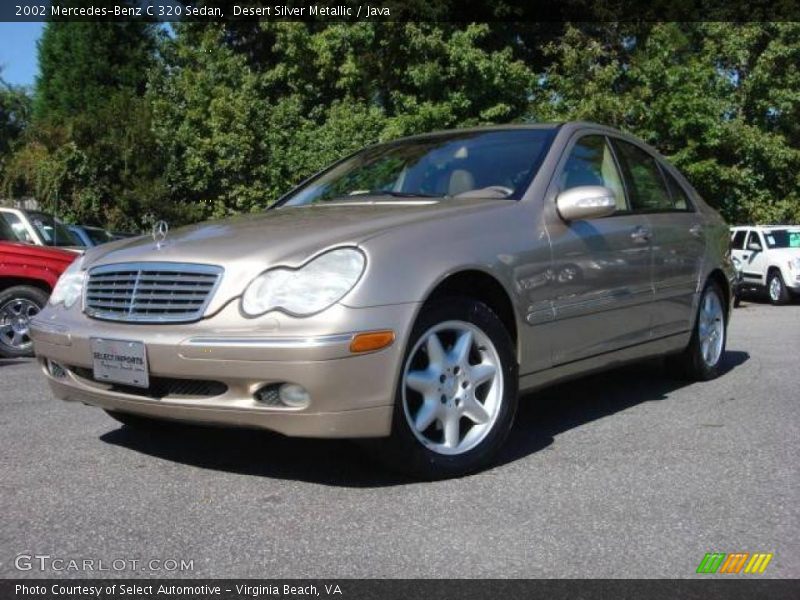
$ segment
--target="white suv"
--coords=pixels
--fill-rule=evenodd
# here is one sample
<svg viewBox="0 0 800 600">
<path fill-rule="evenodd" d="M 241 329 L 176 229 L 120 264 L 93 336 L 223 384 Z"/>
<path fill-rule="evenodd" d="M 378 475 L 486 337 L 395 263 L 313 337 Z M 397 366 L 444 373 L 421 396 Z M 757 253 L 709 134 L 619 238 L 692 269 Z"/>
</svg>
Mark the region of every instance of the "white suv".
<svg viewBox="0 0 800 600">
<path fill-rule="evenodd" d="M 792 293 L 800 295 L 800 226 L 775 225 L 773 226 L 745 226 L 732 228 L 731 244 L 733 261 L 741 275 L 741 287 L 746 288 L 752 287 L 766 289 L 773 304 L 785 304 L 791 300 Z"/>
</svg>

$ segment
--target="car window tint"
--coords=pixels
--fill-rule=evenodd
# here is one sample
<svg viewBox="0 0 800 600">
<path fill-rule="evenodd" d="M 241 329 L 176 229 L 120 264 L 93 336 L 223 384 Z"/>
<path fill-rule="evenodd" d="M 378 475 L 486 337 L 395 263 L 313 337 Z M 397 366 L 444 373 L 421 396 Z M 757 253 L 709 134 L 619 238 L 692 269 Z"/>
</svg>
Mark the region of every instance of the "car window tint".
<svg viewBox="0 0 800 600">
<path fill-rule="evenodd" d="M 672 202 L 673 209 L 678 210 L 690 210 L 691 204 L 684 190 L 667 170 L 662 168 L 662 173 L 667 183 L 667 185 Z"/>
<path fill-rule="evenodd" d="M 757 232 L 753 230 L 749 232 L 749 235 L 746 244 L 746 246 L 748 249 L 751 243 L 755 243 L 759 245 L 759 246 L 763 246 Z"/>
<path fill-rule="evenodd" d="M 623 184 L 610 147 L 604 136 L 596 135 L 591 135 L 580 138 L 573 147 L 562 172 L 560 180 L 561 191 L 581 186 L 605 186 L 614 192 L 617 203 L 617 210 L 623 211 L 628 210 Z"/>
<path fill-rule="evenodd" d="M 11 228 L 18 240 L 29 243 L 33 243 L 34 241 L 25 225 L 18 216 L 12 213 L 2 213 L 2 216 Z"/>
<path fill-rule="evenodd" d="M 664 211 L 673 210 L 673 204 L 655 158 L 635 145 L 619 140 L 614 140 L 628 183 L 631 204 L 634 211 Z"/>
<path fill-rule="evenodd" d="M 744 230 L 739 230 L 734 233 L 732 241 L 731 246 L 734 249 L 740 250 L 744 248 L 745 237 L 747 232 Z"/>
</svg>

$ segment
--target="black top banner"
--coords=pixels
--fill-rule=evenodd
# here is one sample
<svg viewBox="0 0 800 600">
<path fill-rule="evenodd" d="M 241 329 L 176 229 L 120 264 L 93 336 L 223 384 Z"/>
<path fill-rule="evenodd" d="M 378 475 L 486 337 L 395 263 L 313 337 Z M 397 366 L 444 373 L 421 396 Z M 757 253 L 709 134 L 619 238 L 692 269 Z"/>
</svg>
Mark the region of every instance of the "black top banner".
<svg viewBox="0 0 800 600">
<path fill-rule="evenodd" d="M 750 21 L 800 21 L 800 0 L 610 0 L 303 0 L 197 0 L 193 1 L 167 0 L 4 0 L 0 5 L 0 22 L 57 20 L 96 21 L 126 21 L 139 19 L 166 22 L 189 21 L 344 21 L 348 22 L 369 21 L 500 22 L 577 22 Z"/>
</svg>

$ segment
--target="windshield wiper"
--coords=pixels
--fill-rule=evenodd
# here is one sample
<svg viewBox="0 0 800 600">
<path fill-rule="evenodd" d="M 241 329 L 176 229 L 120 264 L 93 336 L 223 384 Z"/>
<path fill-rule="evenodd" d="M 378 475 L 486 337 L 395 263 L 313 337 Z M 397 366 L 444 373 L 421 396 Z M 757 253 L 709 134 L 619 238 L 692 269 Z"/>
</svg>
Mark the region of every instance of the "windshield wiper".
<svg viewBox="0 0 800 600">
<path fill-rule="evenodd" d="M 443 198 L 447 196 L 414 192 L 404 192 L 388 190 L 365 190 L 363 191 L 359 190 L 355 193 L 351 193 L 343 197 L 350 198 L 354 198 L 362 196 L 368 196 L 385 195 L 400 198 Z"/>
</svg>

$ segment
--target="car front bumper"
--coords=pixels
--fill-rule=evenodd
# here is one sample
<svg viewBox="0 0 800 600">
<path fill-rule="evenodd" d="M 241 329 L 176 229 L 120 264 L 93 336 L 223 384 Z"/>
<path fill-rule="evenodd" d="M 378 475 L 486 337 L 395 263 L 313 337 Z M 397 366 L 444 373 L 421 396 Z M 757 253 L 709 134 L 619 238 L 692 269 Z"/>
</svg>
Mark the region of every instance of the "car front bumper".
<svg viewBox="0 0 800 600">
<path fill-rule="evenodd" d="M 238 331 L 218 326 L 236 319 L 234 314 L 222 314 L 197 323 L 181 325 L 148 325 L 107 322 L 88 318 L 79 311 L 49 307 L 33 321 L 31 333 L 37 356 L 54 395 L 61 399 L 149 417 L 198 423 L 263 428 L 291 436 L 352 438 L 385 436 L 390 433 L 393 402 L 405 341 L 417 310 L 417 304 L 397 305 L 355 309 L 338 305 L 307 321 L 279 315 Z M 93 380 L 91 338 L 97 337 L 145 342 L 151 387 L 143 390 Z M 310 393 L 310 404 L 303 408 L 269 405 L 256 399 L 255 392 L 271 384 L 298 383 Z M 389 329 L 395 332 L 395 343 L 381 350 L 355 354 L 350 351 L 350 341 L 357 332 Z M 64 370 L 51 369 L 53 361 Z M 157 385 L 162 392 L 152 393 Z"/>
</svg>

